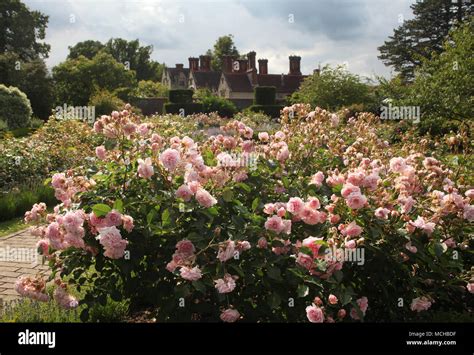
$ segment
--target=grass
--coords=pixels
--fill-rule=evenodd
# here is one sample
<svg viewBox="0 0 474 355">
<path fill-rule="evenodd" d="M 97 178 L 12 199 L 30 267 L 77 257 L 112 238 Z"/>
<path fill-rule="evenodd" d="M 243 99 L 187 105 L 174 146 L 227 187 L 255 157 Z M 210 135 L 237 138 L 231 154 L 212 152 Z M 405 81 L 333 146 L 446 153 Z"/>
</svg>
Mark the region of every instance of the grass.
<svg viewBox="0 0 474 355">
<path fill-rule="evenodd" d="M 2 237 L 27 228 L 28 226 L 23 222 L 23 218 L 22 217 L 18 217 L 7 221 L 4 221 L 0 222 L 0 237 Z"/>
</svg>

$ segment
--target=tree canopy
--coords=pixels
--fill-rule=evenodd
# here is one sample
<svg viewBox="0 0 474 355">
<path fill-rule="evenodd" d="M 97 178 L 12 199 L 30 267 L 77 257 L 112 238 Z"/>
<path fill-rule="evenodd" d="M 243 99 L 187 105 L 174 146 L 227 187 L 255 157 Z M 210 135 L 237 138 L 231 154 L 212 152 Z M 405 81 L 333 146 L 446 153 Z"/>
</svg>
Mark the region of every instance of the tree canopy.
<svg viewBox="0 0 474 355">
<path fill-rule="evenodd" d="M 229 55 L 237 57 L 240 55 L 237 49 L 233 40 L 233 34 L 228 35 L 222 36 L 217 39 L 212 50 L 210 48 L 206 54 L 211 56 L 211 66 L 213 70 L 218 71 L 222 69 L 224 55 Z"/>
<path fill-rule="evenodd" d="M 425 0 L 423 1 L 418 1 L 411 5 L 411 9 L 413 10 L 414 18 L 403 22 L 403 24 L 394 30 L 394 34 L 378 48 L 380 52 L 379 58 L 387 65 L 393 67 L 396 72 L 400 73 L 405 80 L 413 80 L 415 69 L 421 65 L 424 59 L 429 59 L 433 54 L 440 53 L 443 49 L 443 43 L 448 36 L 450 29 L 468 18 L 474 14 L 473 6 L 470 1 L 460 0 Z"/>
</svg>

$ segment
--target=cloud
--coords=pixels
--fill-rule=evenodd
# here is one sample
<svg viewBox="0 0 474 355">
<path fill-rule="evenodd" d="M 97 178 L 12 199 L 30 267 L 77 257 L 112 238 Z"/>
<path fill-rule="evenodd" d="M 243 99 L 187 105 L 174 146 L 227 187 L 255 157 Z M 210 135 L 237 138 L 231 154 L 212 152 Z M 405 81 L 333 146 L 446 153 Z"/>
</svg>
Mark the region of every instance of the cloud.
<svg viewBox="0 0 474 355">
<path fill-rule="evenodd" d="M 399 24 L 400 18 L 410 18 L 410 0 L 258 0 L 230 0 L 226 1 L 204 0 L 125 0 L 121 1 L 103 0 L 99 1 L 89 0 L 66 1 L 60 0 L 25 0 L 27 6 L 50 16 L 46 40 L 53 47 L 47 62 L 49 68 L 65 60 L 70 46 L 87 39 L 105 41 L 112 37 L 120 37 L 130 40 L 138 38 L 141 43 L 154 46 L 153 58 L 170 66 L 176 63 L 187 63 L 188 56 L 198 56 L 210 48 L 219 36 L 233 34 L 238 49 L 243 54 L 251 50 L 257 50 L 257 58 L 269 58 L 269 71 L 275 73 L 288 72 L 288 56 L 294 54 L 302 55 L 302 72 L 309 73 L 320 64 L 335 64 L 347 62 L 351 71 L 364 75 L 380 74 L 388 76 L 389 70 L 377 58 L 377 49 Z"/>
</svg>

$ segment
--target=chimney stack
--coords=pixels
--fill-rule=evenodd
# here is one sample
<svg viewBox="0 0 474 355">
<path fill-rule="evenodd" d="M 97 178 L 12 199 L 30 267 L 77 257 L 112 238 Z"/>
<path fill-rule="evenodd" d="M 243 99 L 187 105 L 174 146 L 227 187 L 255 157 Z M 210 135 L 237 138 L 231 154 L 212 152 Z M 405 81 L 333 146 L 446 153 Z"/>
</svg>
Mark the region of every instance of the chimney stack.
<svg viewBox="0 0 474 355">
<path fill-rule="evenodd" d="M 223 64 L 222 71 L 225 73 L 230 73 L 232 72 L 233 60 L 232 56 L 228 55 L 224 55 L 223 58 Z"/>
<path fill-rule="evenodd" d="M 266 59 L 260 59 L 258 60 L 259 68 L 259 74 L 268 74 L 268 60 Z"/>
<path fill-rule="evenodd" d="M 188 59 L 189 63 L 189 67 L 190 71 L 198 71 L 199 69 L 199 58 L 193 57 L 189 57 Z"/>
<path fill-rule="evenodd" d="M 200 70 L 203 71 L 210 71 L 210 65 L 211 57 L 207 55 L 202 55 L 199 57 L 200 63 Z"/>
<path fill-rule="evenodd" d="M 245 59 L 239 59 L 237 60 L 239 64 L 239 68 L 238 72 L 241 73 L 245 73 L 247 70 L 248 61 Z"/>
<path fill-rule="evenodd" d="M 248 70 L 251 70 L 256 69 L 256 52 L 254 51 L 252 51 L 247 54 L 248 64 Z"/>
<path fill-rule="evenodd" d="M 182 70 L 184 66 L 183 64 L 177 64 L 175 65 L 176 69 L 178 69 Z"/>
<path fill-rule="evenodd" d="M 289 56 L 289 75 L 301 75 L 300 66 L 301 57 L 299 56 Z"/>
</svg>

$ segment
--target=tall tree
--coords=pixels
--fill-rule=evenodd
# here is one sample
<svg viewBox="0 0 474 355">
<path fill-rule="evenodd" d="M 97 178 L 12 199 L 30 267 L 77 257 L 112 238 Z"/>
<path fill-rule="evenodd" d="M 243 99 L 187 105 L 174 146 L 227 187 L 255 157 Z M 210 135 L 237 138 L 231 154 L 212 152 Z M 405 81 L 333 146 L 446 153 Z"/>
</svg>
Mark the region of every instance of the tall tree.
<svg viewBox="0 0 474 355">
<path fill-rule="evenodd" d="M 394 30 L 394 34 L 378 48 L 380 52 L 379 58 L 387 65 L 392 67 L 406 80 L 412 80 L 414 77 L 415 69 L 422 64 L 423 59 L 429 59 L 435 53 L 440 53 L 443 49 L 443 43 L 448 36 L 450 29 L 468 18 L 474 14 L 474 8 L 471 1 L 461 0 L 422 0 L 410 5 L 414 15 L 412 20 L 407 20 L 400 26 Z"/>
<path fill-rule="evenodd" d="M 135 71 L 138 80 L 145 80 L 160 81 L 163 69 L 163 65 L 151 59 L 151 55 L 153 51 L 153 46 L 140 46 L 139 39 L 130 41 L 120 38 L 111 38 L 108 42 L 104 44 L 98 41 L 90 40 L 79 42 L 75 45 L 69 47 L 69 52 L 68 59 L 77 59 L 81 54 L 90 60 L 101 51 L 111 54 L 115 60 Z"/>
<path fill-rule="evenodd" d="M 49 56 L 50 45 L 39 41 L 44 39 L 48 20 L 47 16 L 38 11 L 31 11 L 19 0 L 2 0 L 0 3 L 0 54 L 4 54 L 12 52 L 17 53 L 22 61 L 28 61 L 40 57 L 45 58 Z"/>
<path fill-rule="evenodd" d="M 69 50 L 68 59 L 77 59 L 81 55 L 85 56 L 86 58 L 91 59 L 106 47 L 99 41 L 89 40 L 85 40 L 87 41 L 78 42 L 76 45 L 67 47 Z"/>
<path fill-rule="evenodd" d="M 212 50 L 209 49 L 206 54 L 211 56 L 211 66 L 213 70 L 217 71 L 222 69 L 223 60 L 223 56 L 226 55 L 239 56 L 239 53 L 234 43 L 232 34 L 222 36 L 217 39 Z"/>
</svg>

